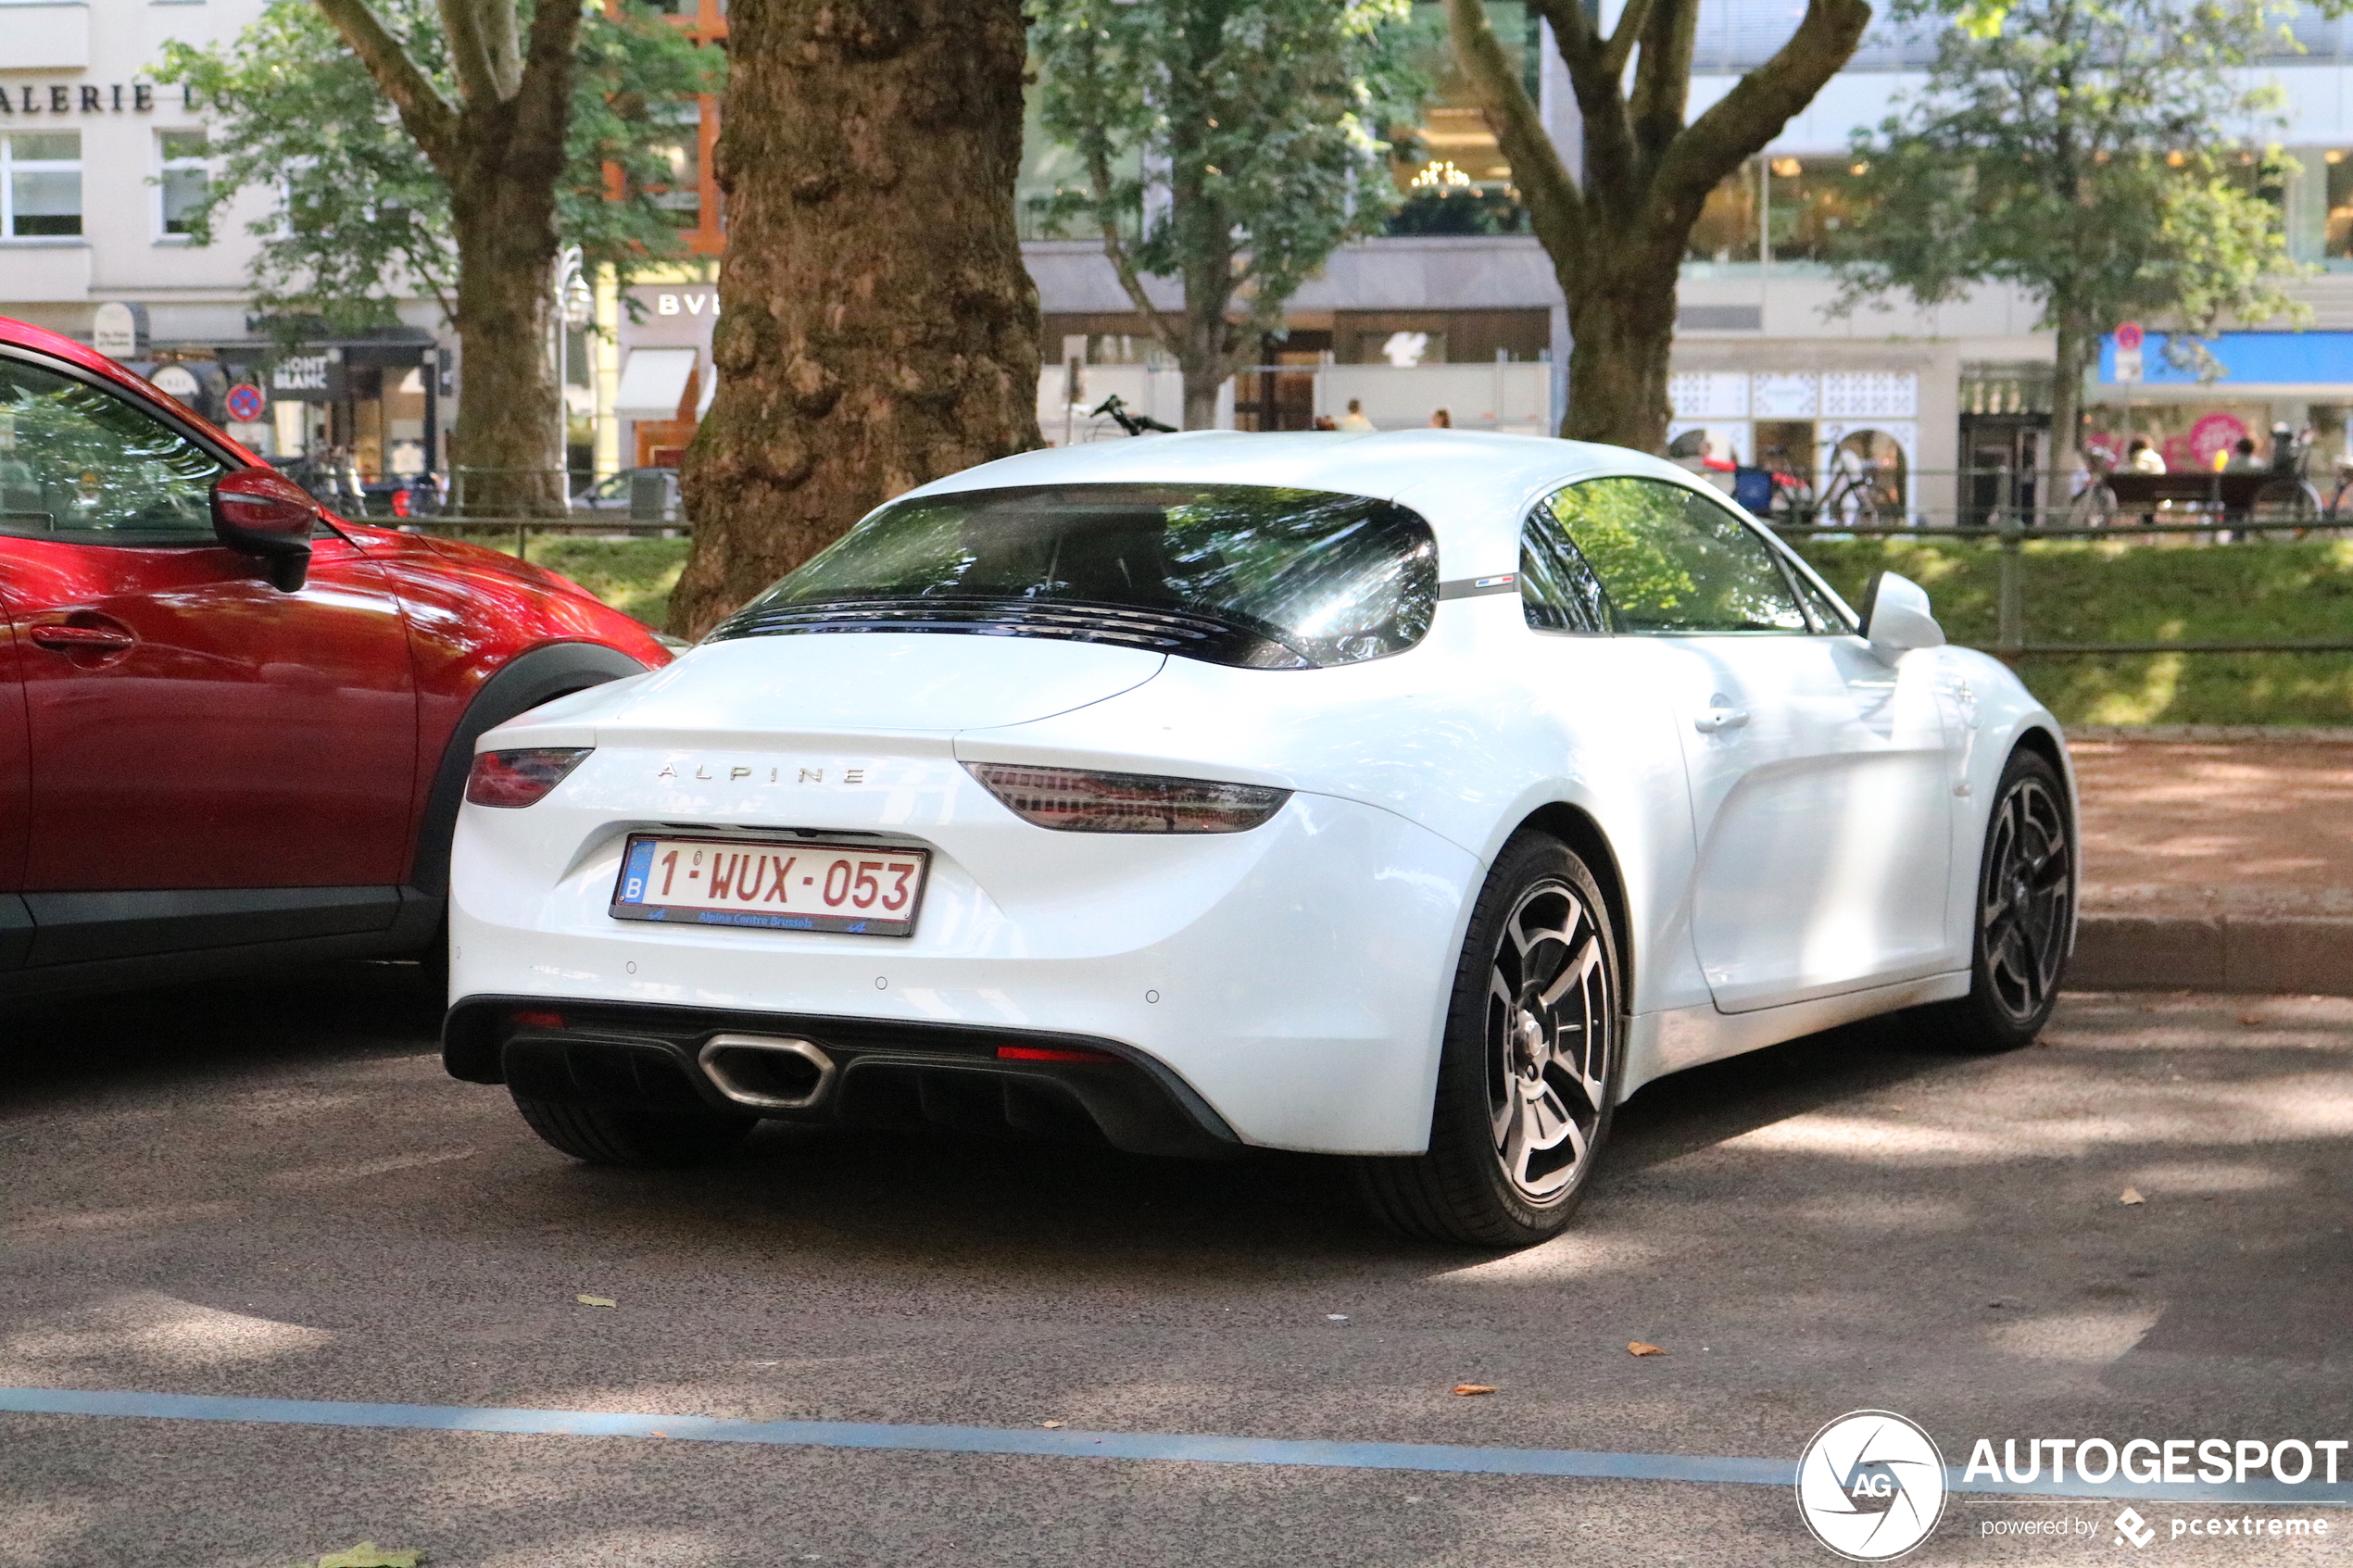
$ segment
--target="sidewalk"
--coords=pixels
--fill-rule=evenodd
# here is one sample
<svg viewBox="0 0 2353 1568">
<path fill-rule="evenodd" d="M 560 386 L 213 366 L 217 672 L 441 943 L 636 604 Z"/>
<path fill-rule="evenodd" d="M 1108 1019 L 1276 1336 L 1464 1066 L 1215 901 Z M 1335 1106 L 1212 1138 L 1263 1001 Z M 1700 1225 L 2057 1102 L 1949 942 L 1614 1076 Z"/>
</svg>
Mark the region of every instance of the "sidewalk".
<svg viewBox="0 0 2353 1568">
<path fill-rule="evenodd" d="M 2081 931 L 2067 983 L 2073 989 L 2195 989 L 2244 992 L 2353 995 L 2353 731 L 2154 730 L 2126 739 L 2118 729 L 2087 729 L 2070 737 L 2080 786 L 2083 884 Z"/>
</svg>

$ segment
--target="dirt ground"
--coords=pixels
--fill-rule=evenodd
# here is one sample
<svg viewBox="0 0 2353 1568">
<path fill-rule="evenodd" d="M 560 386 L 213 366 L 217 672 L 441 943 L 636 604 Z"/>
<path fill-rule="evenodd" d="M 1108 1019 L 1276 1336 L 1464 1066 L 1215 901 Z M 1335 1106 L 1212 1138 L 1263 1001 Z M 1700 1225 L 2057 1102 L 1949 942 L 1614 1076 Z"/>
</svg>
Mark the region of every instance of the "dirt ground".
<svg viewBox="0 0 2353 1568">
<path fill-rule="evenodd" d="M 2085 910 L 2158 914 L 2353 915 L 2353 745 L 2341 740 L 2195 742 L 2083 740 L 2070 745 L 2080 782 Z"/>
</svg>

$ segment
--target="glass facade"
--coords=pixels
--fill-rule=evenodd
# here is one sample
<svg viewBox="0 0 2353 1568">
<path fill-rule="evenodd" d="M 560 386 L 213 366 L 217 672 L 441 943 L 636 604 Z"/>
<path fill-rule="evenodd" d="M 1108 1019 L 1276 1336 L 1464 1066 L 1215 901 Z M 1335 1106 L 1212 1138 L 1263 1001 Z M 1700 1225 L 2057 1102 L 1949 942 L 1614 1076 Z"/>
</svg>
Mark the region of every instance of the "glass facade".
<svg viewBox="0 0 2353 1568">
<path fill-rule="evenodd" d="M 1387 227 L 1390 235 L 1469 235 L 1527 232 L 1527 220 L 1506 158 L 1447 42 L 1442 6 L 1417 3 L 1415 19 L 1424 32 L 1416 63 L 1433 85 L 1415 123 L 1390 126 L 1391 171 L 1403 201 Z M 1539 98 L 1540 19 L 1522 0 L 1496 0 L 1486 7 L 1496 36 L 1520 69 L 1523 85 L 1531 98 Z"/>
</svg>

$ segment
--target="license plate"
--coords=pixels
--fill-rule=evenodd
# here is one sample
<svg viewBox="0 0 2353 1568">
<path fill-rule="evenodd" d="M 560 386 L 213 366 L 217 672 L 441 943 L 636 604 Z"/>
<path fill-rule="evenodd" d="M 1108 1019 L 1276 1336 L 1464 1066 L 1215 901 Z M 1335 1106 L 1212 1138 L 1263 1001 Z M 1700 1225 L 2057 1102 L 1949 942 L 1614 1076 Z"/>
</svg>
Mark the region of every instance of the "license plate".
<svg viewBox="0 0 2353 1568">
<path fill-rule="evenodd" d="M 683 923 L 894 936 L 912 935 L 927 872 L 928 851 L 812 842 L 630 836 L 610 911 L 614 918 Z"/>
</svg>

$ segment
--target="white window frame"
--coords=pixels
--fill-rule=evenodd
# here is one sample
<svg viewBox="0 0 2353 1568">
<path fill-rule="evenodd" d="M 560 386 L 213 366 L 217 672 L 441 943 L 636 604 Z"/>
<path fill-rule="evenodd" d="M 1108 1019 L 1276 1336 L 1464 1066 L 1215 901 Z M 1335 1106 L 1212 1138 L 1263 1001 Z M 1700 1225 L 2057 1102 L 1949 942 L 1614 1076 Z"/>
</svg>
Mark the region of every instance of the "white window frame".
<svg viewBox="0 0 2353 1568">
<path fill-rule="evenodd" d="M 165 150 L 167 135 L 193 133 L 209 138 L 204 127 L 168 127 L 157 129 L 153 136 L 157 176 L 155 199 L 152 215 L 157 244 L 170 245 L 192 245 L 196 242 L 191 234 L 171 232 L 168 228 L 169 216 L 166 205 L 169 175 L 178 171 L 195 170 L 204 174 L 209 183 L 210 165 L 208 157 L 170 157 Z"/>
<path fill-rule="evenodd" d="M 84 159 L 79 156 L 70 160 L 18 158 L 15 152 L 17 136 L 66 134 L 82 135 L 79 128 L 63 132 L 44 127 L 37 130 L 0 129 L 0 245 L 85 245 L 88 239 L 87 229 L 88 207 L 86 183 L 82 186 L 82 201 L 75 216 L 83 221 L 83 232 L 73 235 L 18 235 L 15 232 L 15 174 L 19 171 L 33 173 L 73 173 L 80 182 L 84 175 Z"/>
</svg>

